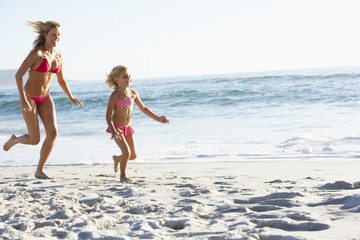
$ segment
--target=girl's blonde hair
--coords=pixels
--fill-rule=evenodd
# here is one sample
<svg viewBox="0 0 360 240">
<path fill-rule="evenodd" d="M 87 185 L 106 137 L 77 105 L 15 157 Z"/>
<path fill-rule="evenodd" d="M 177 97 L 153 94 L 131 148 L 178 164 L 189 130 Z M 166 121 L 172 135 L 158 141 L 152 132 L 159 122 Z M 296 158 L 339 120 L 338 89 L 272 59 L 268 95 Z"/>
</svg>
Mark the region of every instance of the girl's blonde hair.
<svg viewBox="0 0 360 240">
<path fill-rule="evenodd" d="M 41 22 L 43 21 L 30 22 L 32 21 L 27 21 L 28 25 L 35 29 L 35 32 L 39 34 L 33 43 L 33 50 L 36 49 L 45 44 L 45 39 L 44 34 L 46 34 L 53 28 L 60 28 L 60 24 L 57 22 L 53 21 Z"/>
<path fill-rule="evenodd" d="M 118 88 L 118 87 L 114 79 L 114 78 L 118 77 L 121 73 L 127 71 L 127 67 L 126 67 L 122 65 L 117 65 L 119 66 L 114 67 L 110 73 L 111 74 L 107 75 L 107 79 L 105 83 L 111 88 L 115 88 L 114 89 Z"/>
</svg>

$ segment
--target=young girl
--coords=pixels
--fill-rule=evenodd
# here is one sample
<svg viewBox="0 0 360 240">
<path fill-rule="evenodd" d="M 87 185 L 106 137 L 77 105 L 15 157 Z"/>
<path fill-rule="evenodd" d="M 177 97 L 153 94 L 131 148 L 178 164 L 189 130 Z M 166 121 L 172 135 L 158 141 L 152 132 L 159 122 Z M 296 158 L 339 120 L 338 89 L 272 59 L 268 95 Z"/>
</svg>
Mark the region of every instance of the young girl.
<svg viewBox="0 0 360 240">
<path fill-rule="evenodd" d="M 131 179 L 126 177 L 126 171 L 128 160 L 134 160 L 136 157 L 136 153 L 134 139 L 133 135 L 134 131 L 131 125 L 133 109 L 133 105 L 134 101 L 136 104 L 143 113 L 153 119 L 161 123 L 169 123 L 170 121 L 164 116 L 159 117 L 143 104 L 137 92 L 129 88 L 132 81 L 126 67 L 121 65 L 119 65 L 112 69 L 111 73 L 108 76 L 106 82 L 108 86 L 115 89 L 109 99 L 106 115 L 106 119 L 108 126 L 106 131 L 112 135 L 110 140 L 114 139 L 123 154 L 119 156 L 113 155 L 114 165 L 114 171 L 118 172 L 120 162 L 120 181 L 129 183 L 133 181 Z"/>
</svg>

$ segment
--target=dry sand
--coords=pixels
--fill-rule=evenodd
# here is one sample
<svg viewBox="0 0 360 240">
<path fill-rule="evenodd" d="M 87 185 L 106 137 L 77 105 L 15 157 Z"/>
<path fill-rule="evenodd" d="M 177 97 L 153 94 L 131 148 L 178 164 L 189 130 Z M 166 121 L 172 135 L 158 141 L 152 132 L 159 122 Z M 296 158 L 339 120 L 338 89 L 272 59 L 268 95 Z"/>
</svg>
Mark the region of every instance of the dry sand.
<svg viewBox="0 0 360 240">
<path fill-rule="evenodd" d="M 360 239 L 360 162 L 301 162 L 273 162 L 234 162 L 143 164 L 130 163 L 128 174 L 136 183 L 130 184 L 119 183 L 119 175 L 114 175 L 112 165 L 101 165 L 49 166 L 45 169 L 49 175 L 57 178 L 53 180 L 40 180 L 32 177 L 36 167 L 0 167 L 0 239 L 176 239 Z"/>
</svg>

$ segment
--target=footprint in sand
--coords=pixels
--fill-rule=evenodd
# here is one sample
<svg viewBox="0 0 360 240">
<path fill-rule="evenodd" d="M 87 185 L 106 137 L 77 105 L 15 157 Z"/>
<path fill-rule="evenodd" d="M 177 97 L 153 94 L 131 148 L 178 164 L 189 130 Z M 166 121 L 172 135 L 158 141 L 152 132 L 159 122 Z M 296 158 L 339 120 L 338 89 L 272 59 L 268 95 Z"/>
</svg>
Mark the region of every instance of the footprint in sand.
<svg viewBox="0 0 360 240">
<path fill-rule="evenodd" d="M 127 213 L 139 215 L 144 215 L 150 213 L 156 212 L 159 211 L 159 206 L 157 205 L 146 205 L 144 206 L 132 207 L 125 211 Z"/>
<path fill-rule="evenodd" d="M 17 183 L 15 184 L 14 185 L 14 186 L 21 187 L 27 187 L 28 185 L 24 183 Z"/>
<path fill-rule="evenodd" d="M 320 203 L 310 204 L 307 206 L 313 207 L 331 205 L 343 205 L 339 208 L 343 210 L 352 209 L 360 206 L 360 196 L 345 196 L 347 197 L 337 198 L 331 198 L 327 200 Z M 355 212 L 360 212 L 360 208 L 356 209 L 358 210 L 355 209 Z"/>
<path fill-rule="evenodd" d="M 298 221 L 315 221 L 315 219 L 311 217 L 306 214 L 296 212 L 288 215 L 285 216 L 288 218 Z"/>
<path fill-rule="evenodd" d="M 181 219 L 179 220 L 165 220 L 164 222 L 160 223 L 162 226 L 173 229 L 174 230 L 181 230 L 185 228 L 187 220 L 185 219 Z"/>
<path fill-rule="evenodd" d="M 191 184 L 178 184 L 180 185 L 176 185 L 175 187 L 180 188 L 189 188 L 194 189 L 198 188 L 198 186 Z"/>
<path fill-rule="evenodd" d="M 355 189 L 359 189 L 360 187 L 360 182 L 350 183 L 343 181 L 337 181 L 333 183 L 328 183 L 320 187 L 320 189 L 327 190 L 342 190 Z"/>
<path fill-rule="evenodd" d="M 281 192 L 277 193 L 272 193 L 272 194 L 261 197 L 257 197 L 251 198 L 248 200 L 243 200 L 235 199 L 234 202 L 236 204 L 240 204 L 253 205 L 248 207 L 253 211 L 258 212 L 263 212 L 270 211 L 279 210 L 286 207 L 287 208 L 298 206 L 298 204 L 292 200 L 290 199 L 300 196 L 304 196 L 299 193 L 295 192 Z"/>
<path fill-rule="evenodd" d="M 257 212 L 264 212 L 278 210 L 283 209 L 280 207 L 265 205 L 263 206 L 258 206 L 250 207 L 251 210 Z"/>
<path fill-rule="evenodd" d="M 42 184 L 44 182 L 42 181 L 37 181 L 35 182 L 31 183 L 33 184 Z"/>
<path fill-rule="evenodd" d="M 270 200 L 265 200 L 259 203 L 259 204 L 264 205 L 270 205 L 274 206 L 285 207 L 290 208 L 288 207 L 300 206 L 293 201 L 288 199 L 272 199 Z"/>
<path fill-rule="evenodd" d="M 319 231 L 329 229 L 330 226 L 326 224 L 310 222 L 301 223 L 295 222 L 291 222 L 284 220 L 280 220 L 274 219 L 276 220 L 252 220 L 250 221 L 256 224 L 256 228 L 262 228 L 267 227 L 285 230 L 286 231 Z"/>
<path fill-rule="evenodd" d="M 222 181 L 218 181 L 213 183 L 216 185 L 233 185 L 231 183 Z"/>
<path fill-rule="evenodd" d="M 17 223 L 12 225 L 13 228 L 17 230 L 25 232 L 26 231 L 33 229 L 34 225 L 33 227 L 34 224 L 30 222 L 28 223 Z"/>
<path fill-rule="evenodd" d="M 297 192 L 276 192 L 278 193 L 274 193 L 261 197 L 257 197 L 251 198 L 248 200 L 242 200 L 236 199 L 235 198 L 234 203 L 241 204 L 254 204 L 262 202 L 266 200 L 279 199 L 285 199 L 298 197 L 302 197 L 303 195 Z"/>
<path fill-rule="evenodd" d="M 198 192 L 184 191 L 182 192 L 181 192 L 178 194 L 182 197 L 192 197 L 200 195 L 200 193 Z"/>
<path fill-rule="evenodd" d="M 65 231 L 60 231 L 55 229 L 53 230 L 52 231 L 52 235 L 58 237 L 59 239 L 63 239 L 67 237 L 68 233 Z"/>
<path fill-rule="evenodd" d="M 45 227 L 53 227 L 57 226 L 57 225 L 55 221 L 44 221 L 42 222 L 35 222 L 35 227 L 34 229 Z"/>
</svg>

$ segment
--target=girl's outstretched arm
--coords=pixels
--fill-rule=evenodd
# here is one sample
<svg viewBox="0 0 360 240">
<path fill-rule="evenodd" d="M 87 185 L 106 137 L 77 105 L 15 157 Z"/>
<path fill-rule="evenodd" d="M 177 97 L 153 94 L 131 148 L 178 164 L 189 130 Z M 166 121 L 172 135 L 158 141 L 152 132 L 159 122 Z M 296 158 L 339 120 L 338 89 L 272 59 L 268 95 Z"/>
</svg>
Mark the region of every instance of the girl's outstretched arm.
<svg viewBox="0 0 360 240">
<path fill-rule="evenodd" d="M 147 107 L 144 105 L 139 96 L 137 92 L 133 90 L 132 89 L 134 96 L 135 94 L 135 102 L 138 107 L 141 111 L 142 112 L 149 117 L 161 123 L 170 123 L 170 120 L 165 116 L 158 116 L 154 113 Z"/>
</svg>

